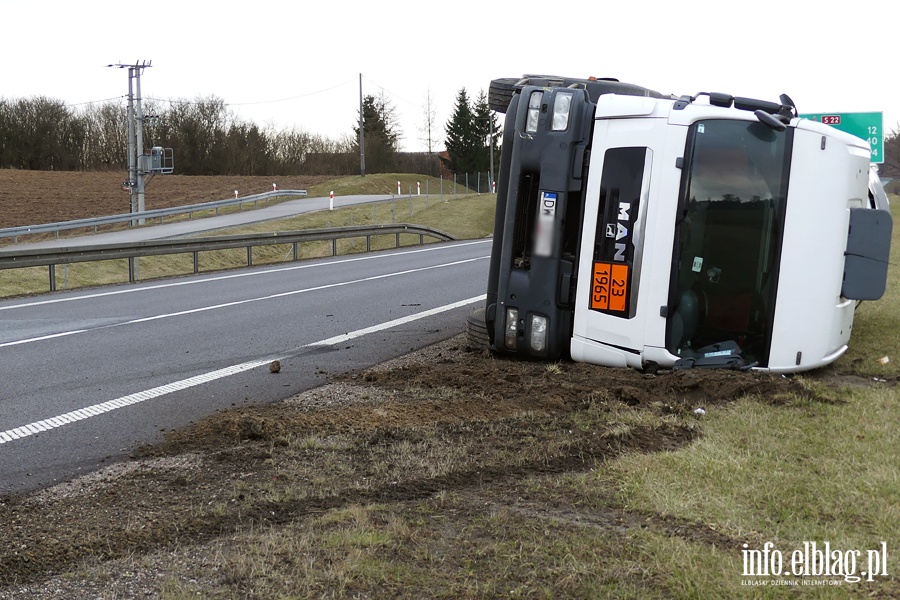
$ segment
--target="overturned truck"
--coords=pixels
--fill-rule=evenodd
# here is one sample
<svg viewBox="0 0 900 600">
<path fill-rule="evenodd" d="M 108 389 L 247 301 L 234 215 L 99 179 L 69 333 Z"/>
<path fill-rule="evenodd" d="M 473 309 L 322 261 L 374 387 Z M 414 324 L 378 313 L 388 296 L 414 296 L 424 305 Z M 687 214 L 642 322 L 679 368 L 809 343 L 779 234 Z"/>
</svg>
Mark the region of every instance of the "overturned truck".
<svg viewBox="0 0 900 600">
<path fill-rule="evenodd" d="M 489 98 L 492 109 L 506 113 L 486 305 L 470 322 L 495 352 L 527 358 L 552 360 L 565 356 L 599 365 L 644 368 L 720 367 L 790 372 L 816 368 L 836 360 L 848 347 L 857 301 L 879 299 L 885 289 L 892 222 L 880 181 L 870 173 L 870 151 L 867 142 L 825 125 L 800 118 L 792 101 L 784 94 L 777 103 L 708 92 L 679 98 L 615 80 L 530 76 L 492 81 Z"/>
</svg>

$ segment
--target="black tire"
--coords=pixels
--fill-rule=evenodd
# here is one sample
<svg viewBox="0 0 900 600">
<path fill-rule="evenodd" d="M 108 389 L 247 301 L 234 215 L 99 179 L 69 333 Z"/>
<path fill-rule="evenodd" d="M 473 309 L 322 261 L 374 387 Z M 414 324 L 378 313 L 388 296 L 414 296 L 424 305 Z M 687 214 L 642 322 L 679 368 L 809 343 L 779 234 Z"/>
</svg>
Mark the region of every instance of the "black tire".
<svg viewBox="0 0 900 600">
<path fill-rule="evenodd" d="M 485 309 L 482 307 L 471 312 L 467 315 L 466 324 L 466 344 L 469 349 L 476 350 L 488 350 L 490 346 L 488 331 L 485 319 Z"/>
<path fill-rule="evenodd" d="M 531 85 L 543 87 L 566 87 L 573 86 L 587 90 L 589 96 L 594 103 L 600 95 L 613 93 L 625 95 L 647 96 L 657 98 L 667 98 L 672 97 L 637 85 L 622 82 L 613 78 L 597 78 L 593 79 L 571 78 L 548 75 L 537 75 L 527 74 L 520 78 L 501 78 L 492 80 L 489 88 L 488 103 L 490 109 L 503 114 L 507 112 L 512 97 L 527 85 Z"/>
<path fill-rule="evenodd" d="M 488 105 L 491 110 L 504 114 L 506 113 L 513 95 L 523 87 L 519 83 L 522 78 L 499 78 L 491 81 L 488 94 Z"/>
</svg>

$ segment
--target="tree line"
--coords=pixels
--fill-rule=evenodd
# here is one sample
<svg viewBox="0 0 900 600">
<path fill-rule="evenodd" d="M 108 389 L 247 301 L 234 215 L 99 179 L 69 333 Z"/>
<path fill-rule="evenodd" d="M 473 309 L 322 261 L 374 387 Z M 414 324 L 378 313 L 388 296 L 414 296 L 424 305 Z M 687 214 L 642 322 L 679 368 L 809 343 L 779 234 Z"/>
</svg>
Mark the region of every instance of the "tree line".
<svg viewBox="0 0 900 600">
<path fill-rule="evenodd" d="M 895 179 L 900 179 L 900 125 L 899 123 L 892 133 L 886 136 L 883 141 L 884 151 L 884 162 L 879 169 L 879 173 L 884 177 L 889 177 Z"/>
<path fill-rule="evenodd" d="M 345 136 L 333 139 L 298 128 L 283 130 L 258 125 L 236 117 L 221 98 L 210 96 L 193 100 L 163 101 L 144 99 L 142 104 L 144 149 L 160 146 L 174 149 L 176 173 L 191 175 L 351 175 L 360 173 L 359 114 Z M 123 99 L 72 107 L 60 100 L 44 97 L 25 99 L 0 99 L 0 168 L 39 170 L 125 170 L 127 162 L 127 107 Z M 364 147 L 367 173 L 410 172 L 437 175 L 442 169 L 437 153 L 404 153 L 398 149 L 402 135 L 396 110 L 383 93 L 379 96 L 365 96 L 363 104 Z M 485 126 L 486 102 L 469 106 L 463 89 L 454 115 L 446 126 L 449 158 L 444 157 L 444 172 L 488 171 L 486 137 L 481 130 Z M 427 120 L 429 150 L 433 143 L 431 131 L 437 129 L 429 99 Z M 460 133 L 467 126 L 478 130 L 475 134 Z"/>
<path fill-rule="evenodd" d="M 212 96 L 191 101 L 159 101 L 146 99 L 143 103 L 145 147 L 158 146 L 174 148 L 176 172 L 188 175 L 351 175 L 360 173 L 359 114 L 345 136 L 333 139 L 297 128 L 285 130 L 259 126 L 236 117 L 222 99 Z M 0 99 L 0 168 L 35 170 L 122 170 L 126 169 L 127 109 L 123 100 L 72 107 L 55 98 L 35 97 L 27 99 Z M 489 108 L 483 90 L 473 100 L 464 87 L 457 94 L 450 119 L 443 125 L 445 153 L 400 153 L 399 142 L 402 137 L 397 111 L 384 94 L 366 96 L 362 104 L 366 173 L 402 172 L 427 174 L 488 172 L 493 154 L 494 177 L 499 167 L 501 131 L 497 117 Z M 880 169 L 881 175 L 900 179 L 900 125 L 884 138 L 884 163 Z M 430 98 L 424 114 L 428 148 L 440 145 Z"/>
<path fill-rule="evenodd" d="M 341 165 L 317 159 L 322 155 L 339 155 L 350 151 L 349 140 L 334 140 L 298 129 L 278 131 L 238 119 L 220 98 L 209 97 L 190 101 L 159 102 L 147 99 L 143 103 L 143 134 L 145 149 L 155 145 L 176 148 L 177 171 L 182 174 L 199 175 L 293 175 L 309 172 L 305 167 L 314 166 L 317 173 L 324 170 L 341 170 Z M 117 170 L 127 168 L 127 108 L 124 102 L 109 102 L 70 108 L 59 100 L 43 97 L 25 99 L 0 99 L 0 168 L 43 170 Z"/>
</svg>

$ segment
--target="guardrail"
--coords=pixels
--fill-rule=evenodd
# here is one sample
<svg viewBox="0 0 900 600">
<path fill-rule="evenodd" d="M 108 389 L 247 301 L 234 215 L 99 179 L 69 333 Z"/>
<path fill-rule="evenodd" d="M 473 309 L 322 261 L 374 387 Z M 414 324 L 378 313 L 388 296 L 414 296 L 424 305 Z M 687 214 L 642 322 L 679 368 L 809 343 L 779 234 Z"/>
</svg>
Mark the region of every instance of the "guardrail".
<svg viewBox="0 0 900 600">
<path fill-rule="evenodd" d="M 281 244 L 293 244 L 293 260 L 299 260 L 299 244 L 304 242 L 332 240 L 332 256 L 337 256 L 337 239 L 366 238 L 366 251 L 371 251 L 371 240 L 372 236 L 393 235 L 399 248 L 401 234 L 419 235 L 419 244 L 423 244 L 425 235 L 445 241 L 456 239 L 447 233 L 427 227 L 409 224 L 394 224 L 390 225 L 358 226 L 264 233 L 157 240 L 65 248 L 0 251 L 0 270 L 30 267 L 45 266 L 49 268 L 50 291 L 56 291 L 55 265 L 63 264 L 128 258 L 129 282 L 137 281 L 136 257 L 192 253 L 194 274 L 199 273 L 199 252 L 247 247 L 247 266 L 252 266 L 252 248 L 257 246 Z"/>
<path fill-rule="evenodd" d="M 60 231 L 64 230 L 84 228 L 92 228 L 96 231 L 97 226 L 126 222 L 142 222 L 149 219 L 160 219 L 160 223 L 164 217 L 188 213 L 191 219 L 194 212 L 198 212 L 206 210 L 215 210 L 218 215 L 218 209 L 236 205 L 240 208 L 245 204 L 263 201 L 267 202 L 273 198 L 282 197 L 294 198 L 307 196 L 307 190 L 278 190 L 253 195 L 203 203 L 160 209 L 52 223 L 36 225 L 22 226 L 0 229 L 0 238 L 7 238 L 12 237 L 16 243 L 19 236 L 43 233 L 55 233 L 58 239 Z"/>
</svg>

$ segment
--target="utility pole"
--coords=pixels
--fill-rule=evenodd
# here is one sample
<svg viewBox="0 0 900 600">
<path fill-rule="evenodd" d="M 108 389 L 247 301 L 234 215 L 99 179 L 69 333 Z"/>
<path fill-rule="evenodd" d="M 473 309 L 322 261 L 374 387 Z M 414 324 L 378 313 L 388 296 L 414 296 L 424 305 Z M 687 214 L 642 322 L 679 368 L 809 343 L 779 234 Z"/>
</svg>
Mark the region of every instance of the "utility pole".
<svg viewBox="0 0 900 600">
<path fill-rule="evenodd" d="M 363 105 L 362 76 L 360 72 L 359 79 L 359 135 L 360 157 L 360 162 L 361 176 L 365 177 L 365 162 L 364 139 L 364 128 Z"/>
<path fill-rule="evenodd" d="M 493 113 L 488 110 L 489 130 L 489 138 L 488 138 L 490 154 L 489 178 L 489 193 L 493 193 L 495 189 L 494 186 L 494 142 L 493 138 L 494 134 L 493 127 Z"/>
<path fill-rule="evenodd" d="M 133 67 L 130 71 L 129 76 L 134 78 L 136 91 L 135 106 L 136 152 L 137 162 L 136 177 L 137 211 L 141 212 L 145 211 L 145 198 L 144 175 L 146 168 L 144 157 L 143 132 L 143 121 L 141 87 L 140 77 L 143 67 Z M 138 223 L 143 224 L 143 218 Z"/>
<path fill-rule="evenodd" d="M 135 213 L 145 211 L 145 187 L 144 176 L 147 170 L 143 146 L 143 115 L 142 111 L 140 77 L 144 69 L 150 67 L 152 61 L 140 61 L 130 65 L 120 63 L 107 65 L 109 67 L 128 68 L 127 142 L 127 149 L 128 179 L 125 183 L 130 191 L 130 212 Z M 131 221 L 133 225 L 143 224 L 143 219 Z"/>
</svg>

